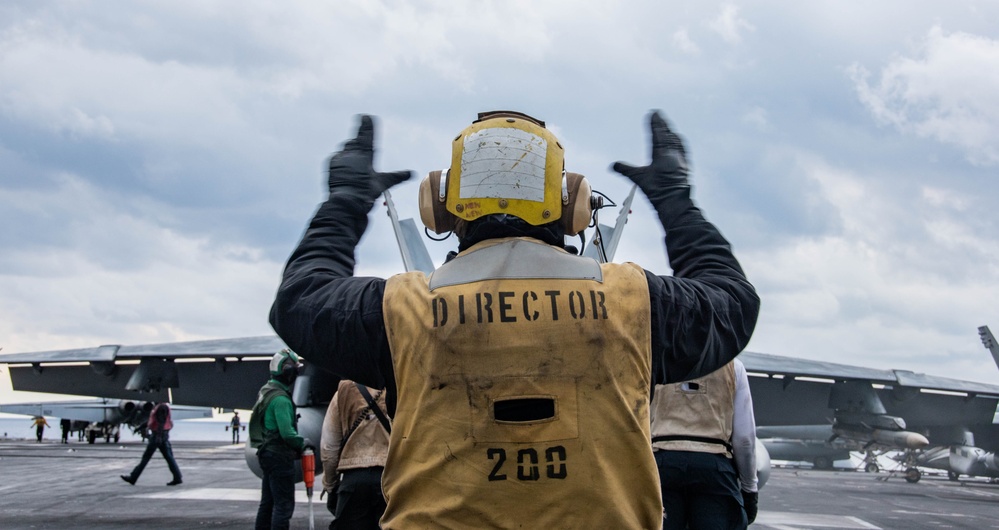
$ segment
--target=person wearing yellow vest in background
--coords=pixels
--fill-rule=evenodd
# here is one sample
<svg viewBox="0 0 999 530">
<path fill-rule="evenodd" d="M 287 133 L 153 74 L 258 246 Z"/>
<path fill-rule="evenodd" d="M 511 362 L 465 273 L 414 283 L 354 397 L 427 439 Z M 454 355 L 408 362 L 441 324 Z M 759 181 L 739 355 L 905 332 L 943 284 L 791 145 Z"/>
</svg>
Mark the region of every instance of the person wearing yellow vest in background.
<svg viewBox="0 0 999 530">
<path fill-rule="evenodd" d="M 385 509 L 385 503 L 381 488 L 381 476 L 386 462 L 391 425 L 387 415 L 384 391 L 367 387 L 349 380 L 341 380 L 328 408 L 322 427 L 321 454 L 324 494 L 328 495 L 327 508 L 336 518 L 329 526 L 329 530 L 378 530 L 379 520 Z"/>
<path fill-rule="evenodd" d="M 393 427 L 382 484 L 387 505 L 382 528 L 661 528 L 662 512 L 659 479 L 651 447 L 649 405 L 653 387 L 706 375 L 731 361 L 752 337 L 760 302 L 724 237 L 702 215 L 691 199 L 684 145 L 657 111 L 649 115 L 653 159 L 647 167 L 616 163 L 613 168 L 639 186 L 655 208 L 666 234 L 667 250 L 674 276 L 659 276 L 632 263 L 614 264 L 579 256 L 564 241 L 592 223 L 592 208 L 601 206 L 583 175 L 565 172 L 563 146 L 541 120 L 514 111 L 485 112 L 453 140 L 449 168 L 431 173 L 420 186 L 420 217 L 430 231 L 457 234 L 458 250 L 431 275 L 412 271 L 387 278 L 354 277 L 354 253 L 368 222 L 367 214 L 384 191 L 411 176 L 410 171 L 376 172 L 373 168 L 374 123 L 370 116 L 361 116 L 358 134 L 329 159 L 329 198 L 319 208 L 287 265 L 269 318 L 284 343 L 308 356 L 318 367 L 374 388 L 385 388 Z"/>
<path fill-rule="evenodd" d="M 666 530 L 701 529 L 735 530 L 744 529 L 755 520 L 757 514 L 758 486 L 755 450 L 756 443 L 755 422 L 747 373 L 741 361 L 736 359 L 715 372 L 691 381 L 656 386 L 652 406 L 652 440 L 661 481 Z"/>
<path fill-rule="evenodd" d="M 41 416 L 35 416 L 32 420 L 32 427 L 35 427 L 36 431 L 36 439 L 38 443 L 42 442 L 45 427 L 49 427 L 50 426 L 45 418 Z"/>
</svg>

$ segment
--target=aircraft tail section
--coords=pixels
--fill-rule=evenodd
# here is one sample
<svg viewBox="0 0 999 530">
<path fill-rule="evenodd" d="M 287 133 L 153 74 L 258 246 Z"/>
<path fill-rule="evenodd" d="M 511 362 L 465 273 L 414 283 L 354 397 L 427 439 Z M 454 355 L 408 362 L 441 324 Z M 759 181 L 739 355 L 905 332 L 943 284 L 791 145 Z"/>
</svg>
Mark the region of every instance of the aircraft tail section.
<svg viewBox="0 0 999 530">
<path fill-rule="evenodd" d="M 999 368 L 999 345 L 993 335 L 988 326 L 982 326 L 977 328 L 983 344 L 990 352 L 998 368 Z"/>
<path fill-rule="evenodd" d="M 435 268 L 426 247 L 423 243 L 418 229 L 412 218 L 400 220 L 389 192 L 385 190 L 384 195 L 385 201 L 402 258 L 406 272 L 418 270 L 430 275 Z"/>
<path fill-rule="evenodd" d="M 637 188 L 634 184 L 622 205 L 613 227 L 598 223 L 594 234 L 583 253 L 584 256 L 589 257 L 601 262 L 612 262 L 625 226 Z"/>
</svg>

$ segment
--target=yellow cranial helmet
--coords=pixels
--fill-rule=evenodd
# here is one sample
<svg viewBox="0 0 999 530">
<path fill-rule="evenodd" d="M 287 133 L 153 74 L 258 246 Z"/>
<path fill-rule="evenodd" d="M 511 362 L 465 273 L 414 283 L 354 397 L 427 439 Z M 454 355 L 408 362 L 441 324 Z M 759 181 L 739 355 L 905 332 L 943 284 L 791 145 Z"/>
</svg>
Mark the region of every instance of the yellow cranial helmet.
<svg viewBox="0 0 999 530">
<path fill-rule="evenodd" d="M 454 228 L 456 221 L 472 221 L 489 214 L 509 214 L 536 226 L 562 219 L 567 232 L 572 235 L 581 231 L 589 220 L 590 189 L 582 175 L 564 172 L 564 149 L 543 122 L 522 113 L 511 111 L 494 111 L 479 114 L 478 119 L 460 133 L 452 143 L 452 158 L 449 170 L 432 172 L 421 184 L 420 197 L 421 218 L 426 226 L 439 234 Z M 575 212 L 577 204 L 586 211 Z M 575 201 L 581 193 L 583 201 Z"/>
<path fill-rule="evenodd" d="M 545 128 L 543 123 L 523 114 L 508 112 L 482 113 L 478 120 L 461 132 L 453 142 L 451 168 L 447 176 L 447 192 L 446 209 L 460 219 L 470 221 L 489 214 L 503 213 L 513 215 L 533 225 L 541 225 L 557 220 L 561 215 L 561 184 L 564 165 L 564 150 L 552 133 Z"/>
</svg>

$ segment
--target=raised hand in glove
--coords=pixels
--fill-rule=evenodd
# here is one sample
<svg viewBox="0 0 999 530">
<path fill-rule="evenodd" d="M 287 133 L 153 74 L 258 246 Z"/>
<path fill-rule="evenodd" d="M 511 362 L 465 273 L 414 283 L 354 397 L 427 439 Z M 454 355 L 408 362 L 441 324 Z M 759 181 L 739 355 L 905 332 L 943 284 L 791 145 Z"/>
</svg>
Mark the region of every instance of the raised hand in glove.
<svg viewBox="0 0 999 530">
<path fill-rule="evenodd" d="M 650 164 L 646 166 L 635 166 L 622 162 L 617 162 L 612 166 L 613 170 L 632 180 L 643 192 L 654 206 L 658 206 L 661 200 L 665 200 L 671 191 L 682 190 L 684 197 L 689 197 L 688 170 L 685 150 L 681 138 L 669 128 L 668 124 L 658 111 L 653 111 L 649 116 L 652 146 Z"/>
<path fill-rule="evenodd" d="M 758 492 L 749 492 L 742 489 L 743 508 L 747 516 L 748 524 L 752 524 L 756 519 L 758 512 Z"/>
<path fill-rule="evenodd" d="M 348 196 L 372 203 L 387 189 L 412 177 L 412 171 L 378 172 L 373 170 L 374 142 L 374 126 L 372 117 L 368 115 L 360 115 L 361 120 L 356 137 L 346 142 L 341 150 L 333 155 L 329 162 L 329 178 L 328 182 L 331 195 L 341 195 Z"/>
</svg>

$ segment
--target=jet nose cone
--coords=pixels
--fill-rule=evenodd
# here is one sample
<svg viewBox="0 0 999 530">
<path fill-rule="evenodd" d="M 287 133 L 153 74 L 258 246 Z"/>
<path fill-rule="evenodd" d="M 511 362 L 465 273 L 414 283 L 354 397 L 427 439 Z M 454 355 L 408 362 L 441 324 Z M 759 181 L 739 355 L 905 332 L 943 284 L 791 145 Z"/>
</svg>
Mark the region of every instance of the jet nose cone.
<svg viewBox="0 0 999 530">
<path fill-rule="evenodd" d="M 929 445 L 928 439 L 924 436 L 920 434 L 909 432 L 905 437 L 905 447 L 909 449 L 920 449 L 925 447 Z"/>
</svg>

